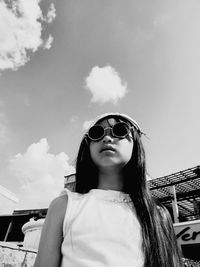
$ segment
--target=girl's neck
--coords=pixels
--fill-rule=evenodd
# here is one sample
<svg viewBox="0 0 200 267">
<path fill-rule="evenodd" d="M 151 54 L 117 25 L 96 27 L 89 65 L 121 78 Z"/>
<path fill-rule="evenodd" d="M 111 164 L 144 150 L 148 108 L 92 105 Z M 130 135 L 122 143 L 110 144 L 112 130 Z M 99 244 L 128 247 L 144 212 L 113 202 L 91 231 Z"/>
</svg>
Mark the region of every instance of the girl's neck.
<svg viewBox="0 0 200 267">
<path fill-rule="evenodd" d="M 99 176 L 99 180 L 98 189 L 112 190 L 121 191 L 122 191 L 123 187 L 123 182 L 122 175 L 117 173 L 112 173 L 108 172 L 110 173 L 100 173 Z"/>
</svg>

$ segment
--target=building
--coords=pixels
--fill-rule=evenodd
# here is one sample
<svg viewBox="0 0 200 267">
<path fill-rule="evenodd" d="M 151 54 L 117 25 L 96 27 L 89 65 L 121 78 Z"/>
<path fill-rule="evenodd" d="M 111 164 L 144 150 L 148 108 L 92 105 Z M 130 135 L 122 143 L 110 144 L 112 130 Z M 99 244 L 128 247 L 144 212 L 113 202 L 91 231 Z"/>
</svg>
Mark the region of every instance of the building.
<svg viewBox="0 0 200 267">
<path fill-rule="evenodd" d="M 8 214 L 12 214 L 17 205 L 18 201 L 19 202 L 18 198 L 14 194 L 4 187 L 0 185 L 0 215 Z"/>
<path fill-rule="evenodd" d="M 26 223 L 31 219 L 33 218 L 37 220 L 37 219 L 41 219 L 46 217 L 47 209 L 36 209 L 32 210 L 15 210 L 12 215 L 0 215 L 0 241 L 9 242 L 19 243 L 23 242 L 24 238 L 24 235 L 22 231 L 22 226 Z"/>
<path fill-rule="evenodd" d="M 181 171 L 159 178 L 149 181 L 149 187 L 153 196 L 166 206 L 169 211 L 170 212 L 174 222 L 174 227 L 178 242 L 182 250 L 183 254 L 186 258 L 190 258 L 197 261 L 200 261 L 200 256 L 199 252 L 200 248 L 200 165 L 195 167 L 191 168 Z"/>
<path fill-rule="evenodd" d="M 155 179 L 148 181 L 149 187 L 154 198 L 158 199 L 162 203 L 166 206 L 172 215 L 174 222 L 181 222 L 195 220 L 200 219 L 200 165 L 195 167 L 191 168 L 168 175 Z"/>
</svg>

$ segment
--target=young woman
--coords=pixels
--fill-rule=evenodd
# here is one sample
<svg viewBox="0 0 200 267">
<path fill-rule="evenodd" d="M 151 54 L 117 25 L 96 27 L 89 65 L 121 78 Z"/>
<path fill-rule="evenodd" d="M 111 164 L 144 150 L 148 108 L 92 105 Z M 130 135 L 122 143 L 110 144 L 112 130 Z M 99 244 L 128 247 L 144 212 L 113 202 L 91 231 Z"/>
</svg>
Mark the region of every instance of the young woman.
<svg viewBox="0 0 200 267">
<path fill-rule="evenodd" d="M 41 237 L 39 249 L 35 263 L 35 267 L 117 267 L 180 267 L 182 263 L 171 220 L 165 208 L 155 203 L 147 187 L 146 178 L 145 154 L 141 139 L 142 131 L 136 122 L 127 115 L 115 113 L 108 113 L 98 118 L 83 137 L 78 153 L 76 167 L 76 193 L 66 189 L 64 194 L 54 200 L 49 207 Z"/>
</svg>

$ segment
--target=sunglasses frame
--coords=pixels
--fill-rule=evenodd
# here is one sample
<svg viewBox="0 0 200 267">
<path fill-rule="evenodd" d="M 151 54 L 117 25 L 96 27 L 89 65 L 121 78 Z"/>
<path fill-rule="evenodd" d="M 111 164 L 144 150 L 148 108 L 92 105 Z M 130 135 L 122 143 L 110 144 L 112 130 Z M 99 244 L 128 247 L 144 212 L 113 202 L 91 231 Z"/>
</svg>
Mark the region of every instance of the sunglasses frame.
<svg viewBox="0 0 200 267">
<path fill-rule="evenodd" d="M 131 129 L 135 129 L 135 127 L 134 126 L 130 126 L 125 122 L 117 122 L 117 123 L 112 126 L 113 127 L 108 127 L 104 128 L 103 126 L 98 124 L 94 125 L 89 129 L 87 134 L 85 135 L 92 141 L 99 141 L 104 138 L 106 134 L 106 130 L 109 129 L 111 130 L 111 133 L 114 138 L 118 138 L 122 139 L 126 137 L 131 131 Z M 97 127 L 95 126 L 101 127 L 103 130 L 104 131 L 102 136 L 101 137 L 96 139 L 92 138 L 91 137 L 89 134 L 90 130 L 94 127 Z M 115 134 L 114 135 L 113 128 L 117 125 L 119 124 L 122 124 L 126 126 L 127 126 L 127 130 L 128 130 L 126 134 L 122 136 L 119 136 Z"/>
</svg>

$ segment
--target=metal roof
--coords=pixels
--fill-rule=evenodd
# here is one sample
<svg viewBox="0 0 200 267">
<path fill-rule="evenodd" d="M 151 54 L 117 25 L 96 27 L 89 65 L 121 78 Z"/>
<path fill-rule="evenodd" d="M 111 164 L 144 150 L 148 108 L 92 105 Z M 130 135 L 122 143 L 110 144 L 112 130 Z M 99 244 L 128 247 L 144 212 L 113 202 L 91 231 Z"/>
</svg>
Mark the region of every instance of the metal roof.
<svg viewBox="0 0 200 267">
<path fill-rule="evenodd" d="M 149 187 L 153 196 L 166 206 L 169 210 L 172 209 L 172 201 L 173 199 L 172 186 L 174 186 L 176 191 L 176 196 L 178 204 L 179 214 L 180 220 L 182 221 L 200 219 L 199 207 L 200 209 L 200 166 L 195 167 L 191 168 L 181 171 L 165 176 L 148 181 Z M 196 208 L 193 207 L 196 205 Z"/>
</svg>

